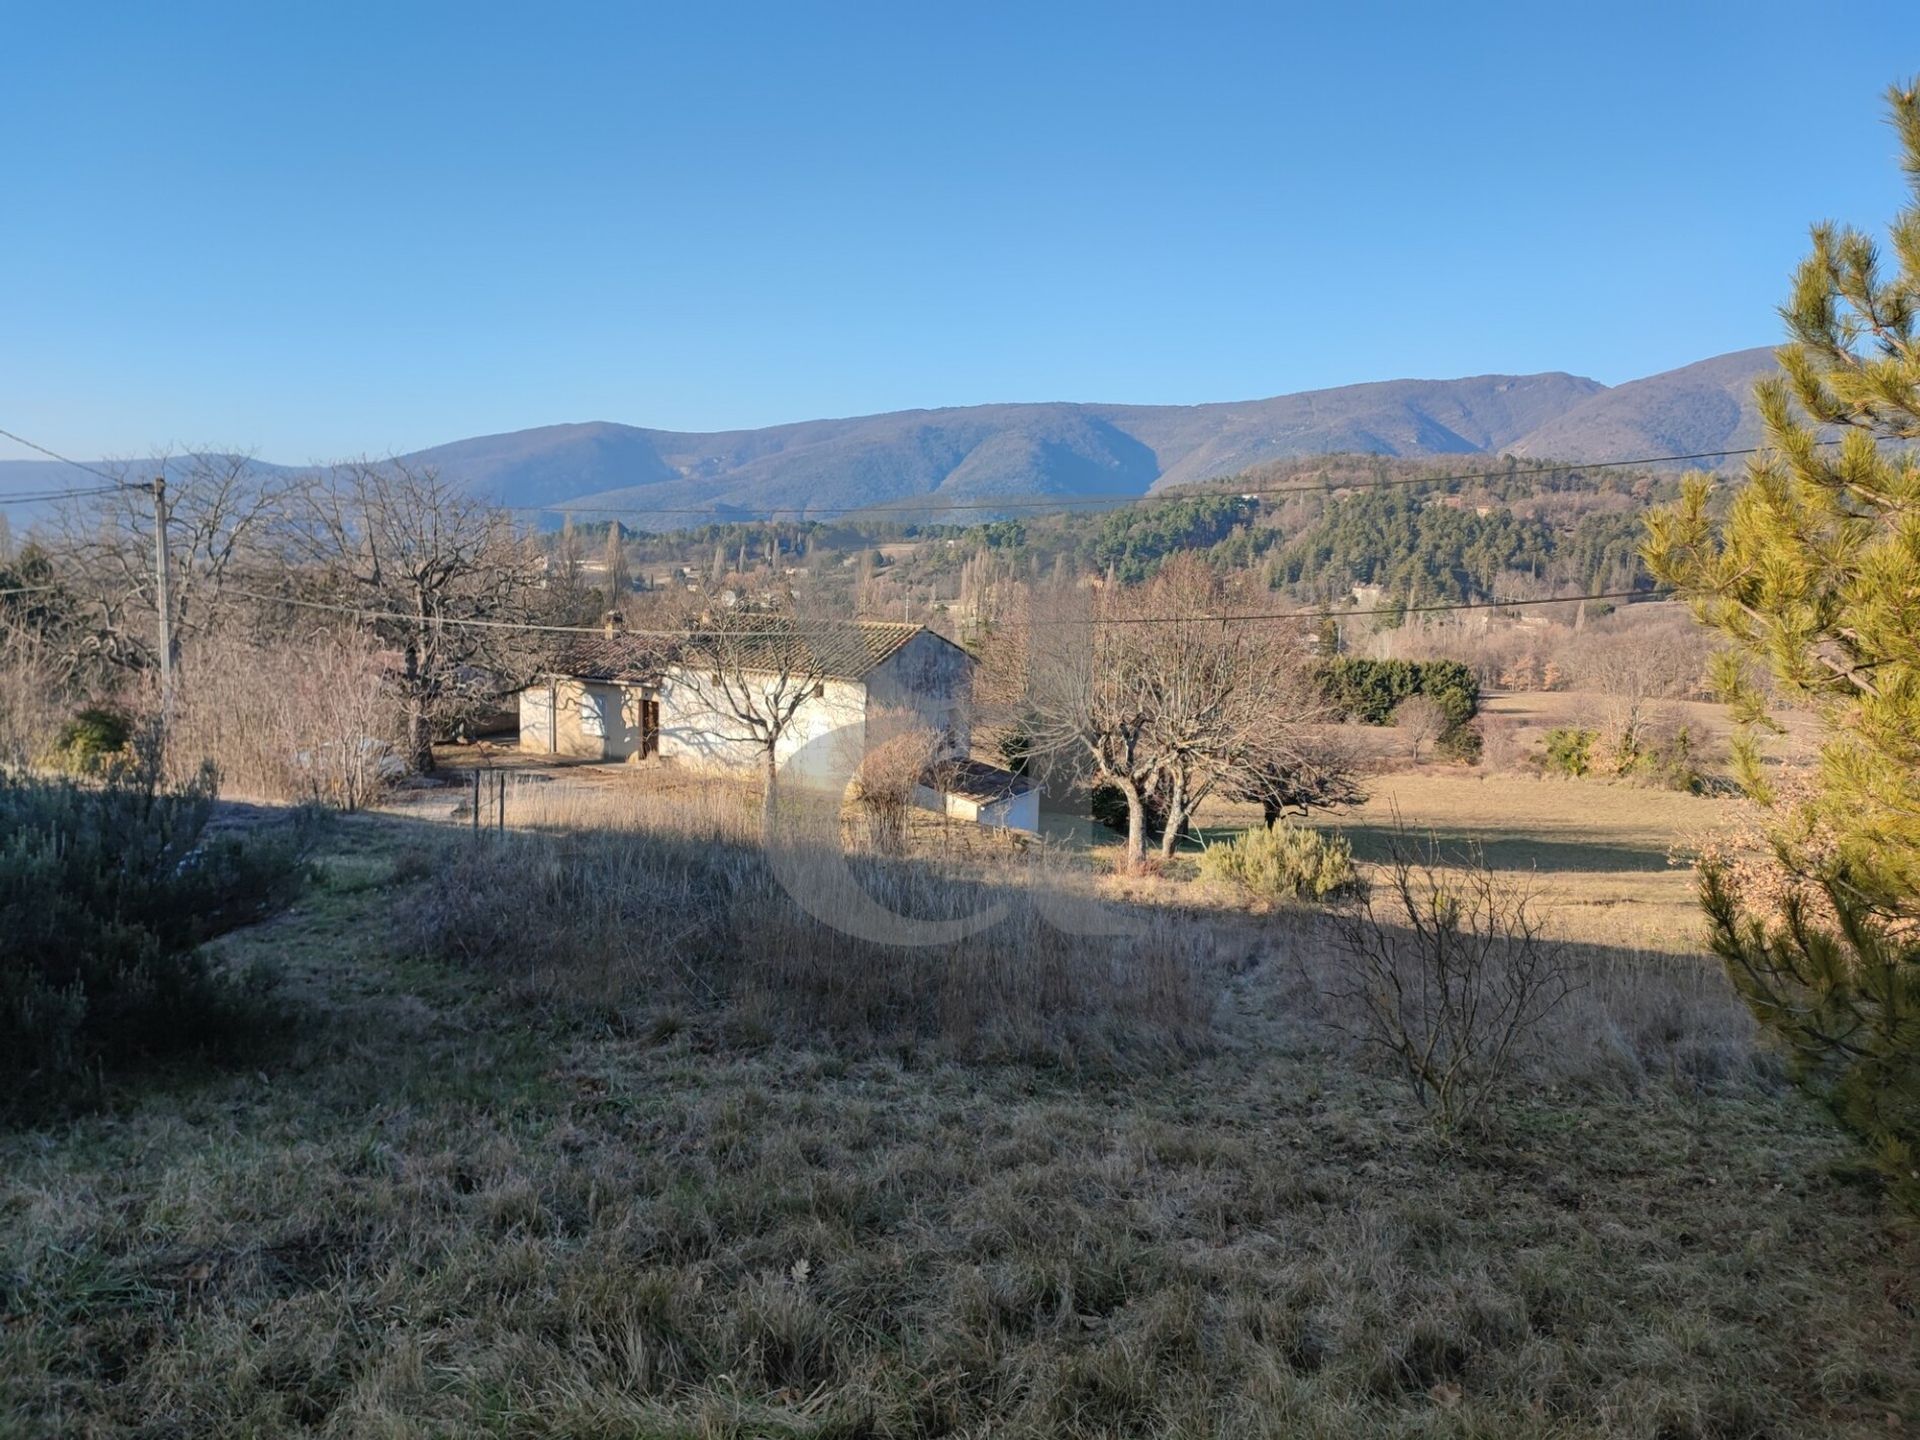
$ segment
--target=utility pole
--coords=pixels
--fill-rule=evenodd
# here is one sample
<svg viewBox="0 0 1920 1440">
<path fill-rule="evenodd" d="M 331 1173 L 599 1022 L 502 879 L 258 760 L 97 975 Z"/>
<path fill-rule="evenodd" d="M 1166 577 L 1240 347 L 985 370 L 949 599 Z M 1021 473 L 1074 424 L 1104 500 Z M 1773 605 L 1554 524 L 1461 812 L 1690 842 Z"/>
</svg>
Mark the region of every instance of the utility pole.
<svg viewBox="0 0 1920 1440">
<path fill-rule="evenodd" d="M 170 568 L 168 544 L 168 513 L 165 478 L 162 474 L 152 481 L 155 516 L 156 607 L 157 611 L 163 717 L 170 717 L 174 690 L 175 653 L 170 596 Z"/>
</svg>

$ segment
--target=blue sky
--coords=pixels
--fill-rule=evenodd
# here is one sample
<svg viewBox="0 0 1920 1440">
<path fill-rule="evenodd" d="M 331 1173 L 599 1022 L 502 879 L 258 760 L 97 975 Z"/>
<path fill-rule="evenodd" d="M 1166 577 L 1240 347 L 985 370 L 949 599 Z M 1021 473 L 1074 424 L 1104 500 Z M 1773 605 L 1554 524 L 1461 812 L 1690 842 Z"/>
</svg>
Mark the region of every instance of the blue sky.
<svg viewBox="0 0 1920 1440">
<path fill-rule="evenodd" d="M 69 453 L 131 455 L 174 443 L 246 448 L 288 463 L 416 448 L 468 435 L 591 418 L 693 430 L 998 399 L 1205 402 L 1385 378 L 1566 369 L 1614 382 L 1777 337 L 1772 308 L 1817 216 L 1881 224 L 1903 194 L 1879 93 L 1920 66 L 1920 6 L 1851 5 L 1846 41 L 1809 47 L 1818 9 L 1804 4 L 1184 6 L 911 5 L 62 5 L 6 0 L 0 76 L 0 423 Z"/>
</svg>

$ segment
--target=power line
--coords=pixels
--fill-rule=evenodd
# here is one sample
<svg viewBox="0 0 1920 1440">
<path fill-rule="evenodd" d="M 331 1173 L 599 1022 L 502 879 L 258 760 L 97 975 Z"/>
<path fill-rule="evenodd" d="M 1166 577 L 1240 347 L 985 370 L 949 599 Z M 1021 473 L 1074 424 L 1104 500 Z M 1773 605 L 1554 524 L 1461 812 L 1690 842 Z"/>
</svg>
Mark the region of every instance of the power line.
<svg viewBox="0 0 1920 1440">
<path fill-rule="evenodd" d="M 348 604 L 318 601 L 253 591 L 234 586 L 224 586 L 221 593 L 255 600 L 260 602 L 349 615 L 364 620 L 397 620 L 413 624 L 426 623 L 433 626 L 453 626 L 523 632 L 601 636 L 606 634 L 604 627 L 566 626 L 476 618 L 428 617 L 396 611 L 381 610 Z M 679 636 L 685 632 L 653 631 L 635 629 L 620 632 L 635 635 Z"/>
<path fill-rule="evenodd" d="M 8 430 L 0 429 L 0 436 L 62 463 L 87 472 L 109 481 L 114 488 L 127 489 L 143 489 L 147 487 L 128 482 L 123 479 L 98 468 L 73 459 Z"/>
<path fill-rule="evenodd" d="M 927 512 L 998 511 L 1013 509 L 1063 510 L 1077 505 L 1150 503 L 1156 501 L 1224 495 L 1238 496 L 1308 493 L 1463 483 L 1484 480 L 1523 481 L 1546 475 L 1752 455 L 1765 447 L 1641 457 L 1599 462 L 1571 462 L 1524 469 L 1382 478 L 1371 480 L 1300 482 L 1276 485 L 1230 486 L 1230 475 L 1158 492 L 1051 497 L 1047 499 L 925 503 L 897 499 L 858 506 L 777 506 L 768 513 L 722 513 L 717 505 L 689 507 L 597 506 L 575 502 L 556 505 L 498 507 L 513 513 L 549 513 L 567 515 L 702 515 L 720 523 L 773 523 L 785 519 L 795 522 L 826 516 L 861 515 L 883 521 L 892 512 L 904 517 Z M 1224 487 L 1215 491 L 1188 487 L 1210 484 Z M 1841 443 L 1837 438 L 1815 441 L 1821 446 Z"/>
<path fill-rule="evenodd" d="M 1522 608 L 1532 606 L 1577 604 L 1586 601 L 1621 601 L 1639 603 L 1669 599 L 1670 591 L 1616 590 L 1547 598 L 1448 602 L 1336 610 L 1321 608 L 1258 612 L 1231 612 L 1182 616 L 1073 617 L 1031 620 L 1026 623 L 1035 628 L 1207 624 L 1344 618 Z M 227 585 L 222 593 L 269 603 L 349 615 L 362 620 L 391 620 L 420 625 L 421 615 L 264 593 Z M 605 627 L 568 626 L 477 618 L 426 617 L 429 625 L 488 629 L 517 632 L 606 637 Z M 665 639 L 696 639 L 703 633 L 719 634 L 731 639 L 805 637 L 806 623 L 771 629 L 710 631 L 620 628 L 615 635 Z"/>
<path fill-rule="evenodd" d="M 63 500 L 119 493 L 132 489 L 145 490 L 144 486 L 101 486 L 95 487 L 56 491 L 0 494 L 0 505 L 40 504 Z"/>
</svg>

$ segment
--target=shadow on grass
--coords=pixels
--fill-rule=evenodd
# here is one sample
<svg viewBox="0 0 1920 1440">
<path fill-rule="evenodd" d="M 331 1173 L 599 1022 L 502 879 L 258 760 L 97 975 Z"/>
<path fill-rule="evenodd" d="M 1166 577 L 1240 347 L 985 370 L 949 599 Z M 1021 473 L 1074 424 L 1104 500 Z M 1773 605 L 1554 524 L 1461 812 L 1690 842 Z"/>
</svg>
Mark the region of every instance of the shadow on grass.
<svg viewBox="0 0 1920 1440">
<path fill-rule="evenodd" d="M 1551 839 L 1517 835 L 1501 835 L 1476 829 L 1413 828 L 1398 833 L 1391 824 L 1338 824 L 1327 827 L 1347 837 L 1360 860 L 1375 862 L 1387 859 L 1397 838 L 1424 847 L 1430 836 L 1445 861 L 1462 862 L 1477 852 L 1495 869 L 1524 871 L 1661 872 L 1669 869 L 1669 853 L 1661 846 Z"/>
</svg>

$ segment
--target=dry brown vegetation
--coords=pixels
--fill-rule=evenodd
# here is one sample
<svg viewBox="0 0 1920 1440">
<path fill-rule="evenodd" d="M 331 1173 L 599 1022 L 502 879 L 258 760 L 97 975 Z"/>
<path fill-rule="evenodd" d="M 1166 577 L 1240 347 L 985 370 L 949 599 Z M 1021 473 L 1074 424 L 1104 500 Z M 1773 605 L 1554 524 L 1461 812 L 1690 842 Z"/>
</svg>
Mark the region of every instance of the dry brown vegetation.
<svg viewBox="0 0 1920 1440">
<path fill-rule="evenodd" d="M 1527 882 L 1501 876 L 1476 853 L 1450 863 L 1434 841 L 1423 847 L 1404 832 L 1396 836 L 1375 880 L 1341 915 L 1338 932 L 1347 964 L 1333 991 L 1362 1015 L 1361 1036 L 1400 1073 L 1443 1132 L 1491 1123 L 1491 1110 L 1507 1090 L 1521 1050 L 1579 983 L 1568 944 L 1549 936 Z"/>
<path fill-rule="evenodd" d="M 1708 694 L 1707 671 L 1714 642 L 1679 604 L 1637 604 L 1608 615 L 1590 617 L 1572 602 L 1562 606 L 1541 606 L 1517 616 L 1483 612 L 1411 618 L 1406 624 L 1348 636 L 1352 652 L 1389 660 L 1459 659 L 1473 668 L 1484 690 L 1518 691 L 1608 690 L 1617 682 L 1632 686 L 1643 700 L 1688 700 Z"/>
<path fill-rule="evenodd" d="M 866 822 L 869 842 L 882 854 L 898 855 L 905 851 L 916 789 L 925 780 L 939 753 L 940 737 L 910 714 L 880 714 L 869 722 L 868 744 L 853 781 L 852 792 Z"/>
<path fill-rule="evenodd" d="M 33 762 L 50 750 L 68 710 L 60 667 L 44 642 L 30 632 L 0 626 L 0 767 L 21 767 Z"/>
<path fill-rule="evenodd" d="M 25 1434 L 748 1435 L 1690 1437 L 1885 1433 L 1920 1419 L 1912 1246 L 1827 1123 L 1754 1048 L 1744 1010 L 1706 964 L 1590 946 L 1572 952 L 1580 989 L 1513 1049 L 1516 1072 L 1495 1133 L 1468 1146 L 1438 1141 L 1409 1097 L 1346 1035 L 1333 930 L 1311 911 L 1253 919 L 1160 906 L 1119 939 L 1063 935 L 1003 868 L 860 860 L 875 894 L 920 914 L 960 913 L 992 891 L 1011 919 L 947 946 L 891 952 L 825 932 L 773 887 L 748 837 L 760 803 L 751 786 L 604 791 L 599 831 L 578 833 L 582 803 L 560 782 L 526 782 L 510 803 L 532 832 L 495 837 L 377 816 L 340 822 L 307 901 L 281 920 L 222 943 L 226 961 L 276 960 L 300 1025 L 259 1074 L 182 1071 L 64 1128 L 0 1136 L 9 1189 L 0 1213 L 0 1424 Z"/>
<path fill-rule="evenodd" d="M 386 789 L 390 766 L 404 745 L 405 724 L 400 703 L 388 682 L 390 669 L 372 643 L 356 631 L 312 628 L 295 639 L 258 640 L 232 630 L 196 637 L 184 650 L 169 728 L 168 755 L 172 768 L 189 777 L 206 761 L 214 764 L 227 795 L 259 800 L 318 803 L 351 812 L 374 803 Z"/>
<path fill-rule="evenodd" d="M 464 852 L 396 910 L 400 951 L 495 976 L 522 1000 L 614 1016 L 723 1005 L 732 1022 L 767 1035 L 894 1046 L 927 1043 L 961 1058 L 1015 1058 L 1074 1069 L 1132 1069 L 1191 1050 L 1205 1041 L 1212 1007 L 1212 944 L 1207 932 L 1162 915 L 1135 920 L 1126 932 L 1062 871 L 1037 862 L 1023 874 L 1001 871 L 994 883 L 921 864 L 855 861 L 862 890 L 893 913 L 962 932 L 955 941 L 904 947 L 857 938 L 796 907 L 762 849 L 743 830 L 740 797 L 722 789 L 707 816 L 677 817 L 674 829 L 639 826 L 559 835 L 513 834 Z M 1072 935 L 1051 922 L 1069 912 L 1095 933 Z M 982 914 L 994 922 L 968 934 L 967 918 Z"/>
</svg>

